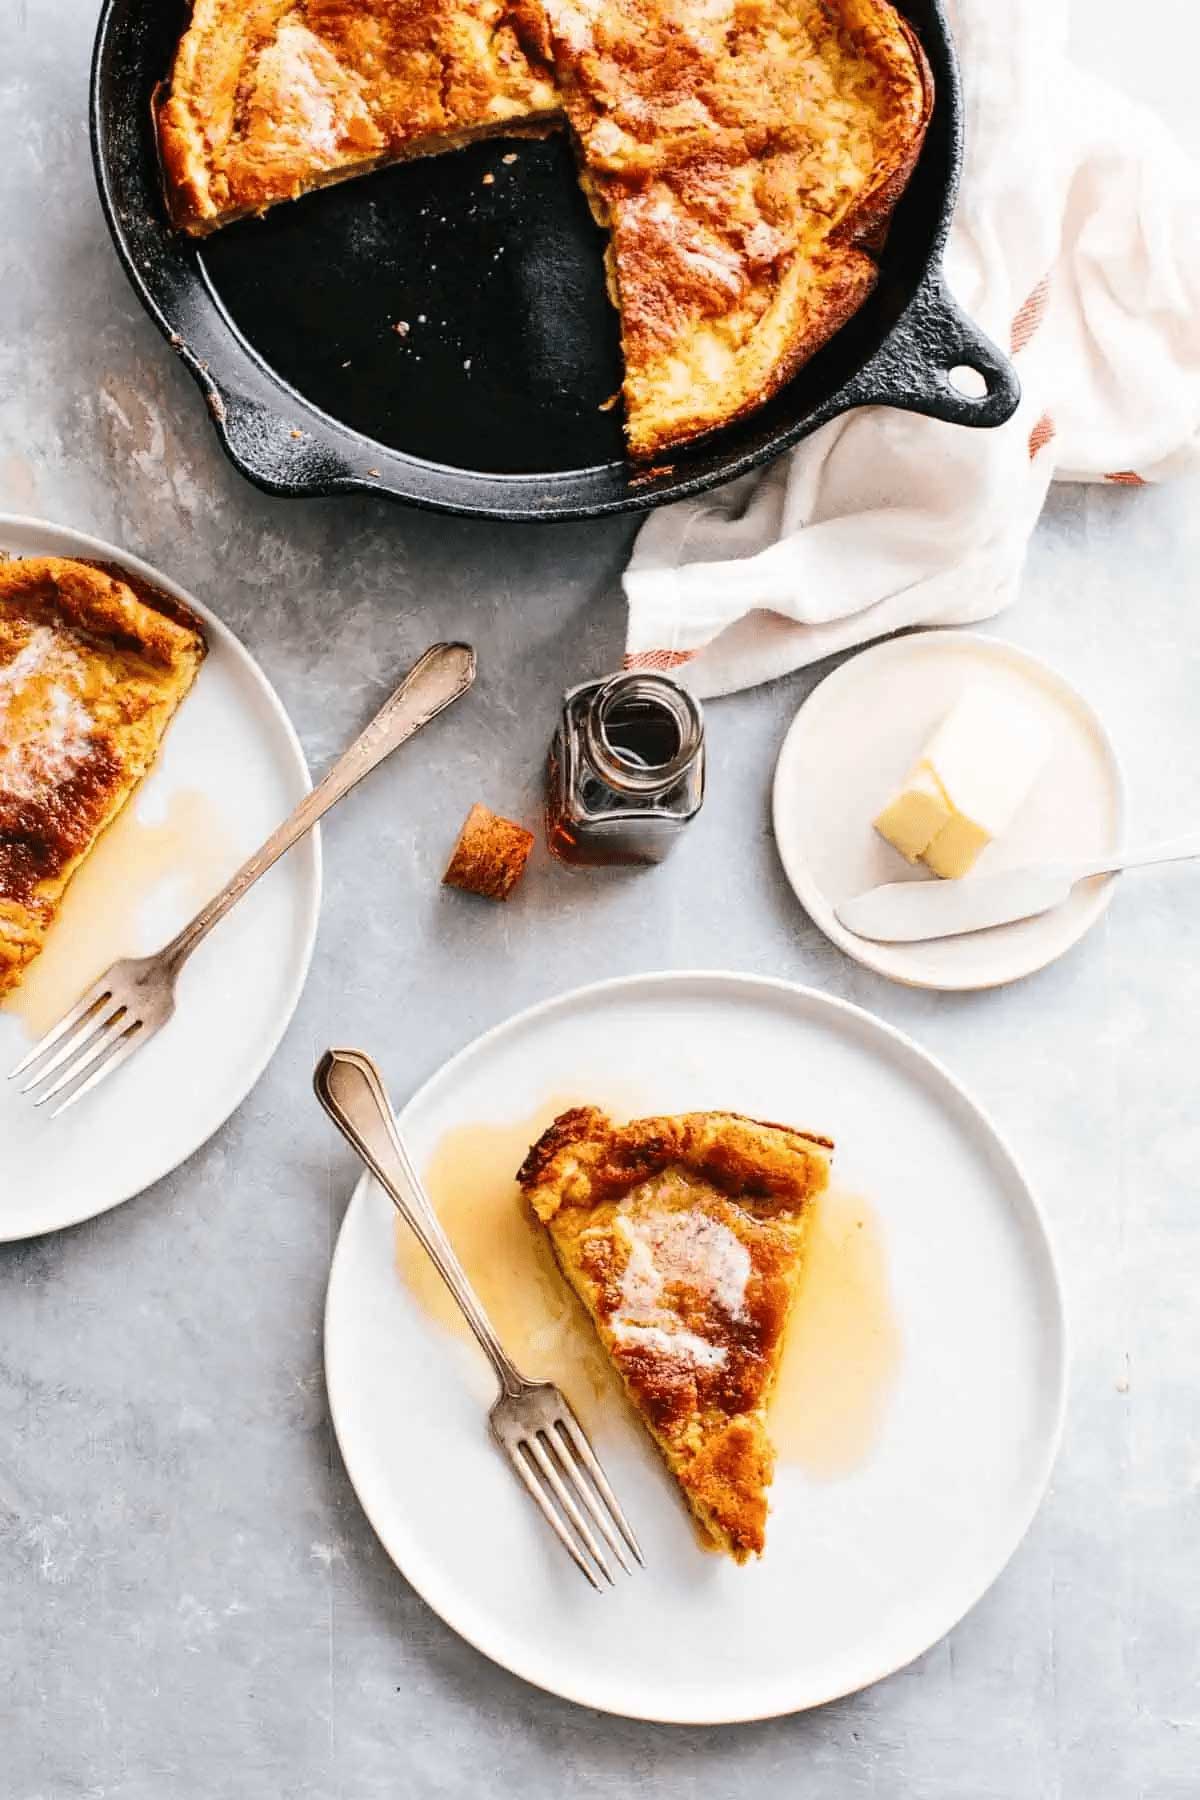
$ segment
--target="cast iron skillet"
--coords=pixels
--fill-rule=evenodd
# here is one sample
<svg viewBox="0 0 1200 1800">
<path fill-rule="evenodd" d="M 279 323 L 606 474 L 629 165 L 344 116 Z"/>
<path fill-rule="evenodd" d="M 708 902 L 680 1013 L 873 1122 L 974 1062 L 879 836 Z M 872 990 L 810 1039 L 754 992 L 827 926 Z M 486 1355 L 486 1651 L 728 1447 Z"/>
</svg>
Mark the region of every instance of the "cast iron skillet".
<svg viewBox="0 0 1200 1800">
<path fill-rule="evenodd" d="M 932 64 L 938 100 L 921 160 L 891 226 L 877 291 L 855 319 L 761 411 L 659 469 L 639 472 L 622 455 L 619 407 L 600 409 L 621 383 L 616 317 L 604 294 L 601 234 L 589 219 L 565 139 L 494 141 L 331 187 L 196 243 L 169 229 L 161 198 L 150 102 L 187 20 L 187 0 L 104 0 L 95 47 L 91 94 L 92 145 L 101 201 L 120 257 L 138 295 L 204 393 L 221 441 L 235 465 L 264 490 L 296 496 L 370 489 L 443 511 L 508 519 L 566 519 L 646 508 L 713 487 L 769 460 L 828 420 L 854 406 L 883 403 L 973 427 L 995 427 L 1013 414 L 1020 394 L 1010 363 L 950 301 L 939 270 L 961 166 L 961 93 L 941 0 L 902 0 Z M 975 399 L 952 387 L 948 374 L 963 364 L 981 373 L 987 392 Z"/>
</svg>

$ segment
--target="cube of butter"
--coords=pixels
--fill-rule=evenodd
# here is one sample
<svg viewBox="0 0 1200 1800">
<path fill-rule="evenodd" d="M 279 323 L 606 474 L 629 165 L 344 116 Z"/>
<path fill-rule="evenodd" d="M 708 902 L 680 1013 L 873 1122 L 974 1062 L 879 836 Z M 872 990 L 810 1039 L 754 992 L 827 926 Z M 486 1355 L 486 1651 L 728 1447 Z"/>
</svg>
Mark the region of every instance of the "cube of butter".
<svg viewBox="0 0 1200 1800">
<path fill-rule="evenodd" d="M 1047 721 L 1019 696 L 999 688 L 980 686 L 968 688 L 935 732 L 902 789 L 874 823 L 883 836 L 911 861 L 922 860 L 939 876 L 965 876 L 985 847 L 1008 828 L 1044 767 L 1053 744 Z"/>
<path fill-rule="evenodd" d="M 983 826 L 966 816 L 955 813 L 937 832 L 921 854 L 921 860 L 936 874 L 945 878 L 956 878 L 965 875 L 991 840 L 991 835 Z"/>
<path fill-rule="evenodd" d="M 933 840 L 952 820 L 953 812 L 938 781 L 926 763 L 920 762 L 911 772 L 904 786 L 873 823 L 880 834 L 911 862 L 917 862 Z"/>
</svg>

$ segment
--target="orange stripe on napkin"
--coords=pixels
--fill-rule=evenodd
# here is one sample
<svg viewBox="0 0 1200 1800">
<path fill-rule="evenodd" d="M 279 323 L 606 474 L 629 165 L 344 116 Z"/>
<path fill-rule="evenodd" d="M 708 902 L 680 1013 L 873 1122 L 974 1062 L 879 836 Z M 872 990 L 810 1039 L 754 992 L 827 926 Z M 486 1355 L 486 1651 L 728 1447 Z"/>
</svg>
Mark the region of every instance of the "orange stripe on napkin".
<svg viewBox="0 0 1200 1800">
<path fill-rule="evenodd" d="M 694 650 L 678 651 L 651 650 L 626 654 L 622 665 L 626 670 L 654 672 L 665 672 L 683 665 L 692 660 L 696 653 Z"/>
<path fill-rule="evenodd" d="M 1053 420 L 1048 413 L 1044 413 L 1034 425 L 1030 433 L 1028 444 L 1029 457 L 1031 461 L 1035 458 L 1039 451 L 1052 441 L 1056 434 L 1056 428 Z"/>
<path fill-rule="evenodd" d="M 1146 485 L 1144 478 L 1135 472 L 1130 470 L 1106 473 L 1102 479 L 1110 483 L 1133 487 L 1138 487 Z"/>
<path fill-rule="evenodd" d="M 1050 277 L 1048 273 L 1034 288 L 1018 310 L 1013 320 L 1010 332 L 1010 352 L 1014 354 L 1023 349 L 1033 337 L 1045 316 L 1050 296 L 1051 286 Z"/>
</svg>

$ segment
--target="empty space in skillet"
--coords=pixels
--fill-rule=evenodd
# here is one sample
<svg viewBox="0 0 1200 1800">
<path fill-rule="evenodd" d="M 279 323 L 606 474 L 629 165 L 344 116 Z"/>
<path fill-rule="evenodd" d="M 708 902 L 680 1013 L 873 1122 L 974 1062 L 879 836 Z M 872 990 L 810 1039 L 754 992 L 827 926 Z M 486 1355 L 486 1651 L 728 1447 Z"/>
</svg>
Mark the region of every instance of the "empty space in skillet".
<svg viewBox="0 0 1200 1800">
<path fill-rule="evenodd" d="M 493 140 L 345 181 L 226 228 L 200 243 L 200 266 L 232 323 L 260 358 L 312 403 L 375 442 L 424 459 L 498 474 L 607 463 L 622 456 L 621 404 L 600 410 L 622 384 L 617 316 L 606 295 L 603 260 L 605 238 L 589 215 L 564 135 L 541 140 Z"/>
<path fill-rule="evenodd" d="M 604 263 L 606 235 L 593 221 L 577 180 L 569 139 L 561 132 L 543 140 L 492 140 L 348 179 L 224 228 L 197 243 L 198 265 L 225 316 L 260 360 L 308 401 L 376 444 L 429 462 L 496 475 L 571 471 L 615 464 L 625 469 L 618 314 L 607 296 Z M 896 213 L 876 292 L 825 348 L 766 406 L 696 450 L 675 452 L 671 462 L 705 465 L 737 436 L 766 442 L 796 415 L 833 395 L 876 347 L 911 293 L 928 252 L 927 210 L 906 193 Z"/>
</svg>

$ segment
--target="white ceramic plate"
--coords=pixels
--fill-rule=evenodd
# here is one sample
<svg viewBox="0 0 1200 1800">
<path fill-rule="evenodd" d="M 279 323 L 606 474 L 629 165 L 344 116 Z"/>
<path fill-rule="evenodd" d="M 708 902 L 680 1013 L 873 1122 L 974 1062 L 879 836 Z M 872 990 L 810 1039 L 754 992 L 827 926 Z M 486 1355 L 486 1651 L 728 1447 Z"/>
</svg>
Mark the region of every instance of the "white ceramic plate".
<svg viewBox="0 0 1200 1800">
<path fill-rule="evenodd" d="M 54 1121 L 4 1077 L 34 1039 L 118 955 L 150 951 L 169 938 L 302 797 L 310 785 L 303 752 L 279 700 L 256 663 L 217 617 L 165 576 L 112 545 L 44 522 L 0 516 L 0 549 L 12 554 L 77 556 L 114 561 L 189 605 L 205 619 L 210 653 L 170 728 L 156 767 L 77 876 L 45 949 L 16 995 L 0 1009 L 0 1240 L 23 1238 L 80 1222 L 131 1197 L 174 1168 L 201 1145 L 242 1101 L 266 1065 L 295 1009 L 311 957 L 320 898 L 320 849 L 315 833 L 289 853 L 200 947 L 181 975 L 178 1012 L 167 1027 L 103 1087 Z"/>
<path fill-rule="evenodd" d="M 858 937 L 839 924 L 833 907 L 885 881 L 932 878 L 913 868 L 872 830 L 872 820 L 895 791 L 932 733 L 966 687 L 980 681 L 1016 691 L 1048 719 L 1054 734 L 1054 757 L 1009 831 L 985 852 L 975 867 L 978 874 L 1043 861 L 1080 860 L 1123 846 L 1125 825 L 1124 783 L 1115 749 L 1094 710 L 1062 676 L 1023 650 L 977 634 L 947 630 L 892 638 L 853 657 L 821 682 L 802 705 L 784 741 L 776 770 L 773 805 L 776 840 L 788 879 L 806 911 L 832 941 L 863 965 L 902 983 L 944 990 L 980 989 L 1008 982 L 1038 970 L 1071 948 L 1099 918 L 1111 900 L 1115 877 L 1101 877 L 1079 885 L 1065 905 L 1041 917 L 965 936 L 915 944 L 883 945 Z"/>
<path fill-rule="evenodd" d="M 495 1395 L 482 1355 L 431 1318 L 395 1266 L 393 1208 L 373 1182 L 359 1184 L 342 1227 L 331 1272 L 324 1329 L 328 1390 L 340 1448 L 364 1509 L 395 1564 L 440 1616 L 489 1657 L 538 1685 L 596 1709 L 668 1722 L 729 1722 L 793 1712 L 859 1689 L 907 1663 L 944 1635 L 995 1579 L 1026 1530 L 1050 1475 L 1064 1400 L 1064 1328 L 1057 1276 L 1043 1223 L 1029 1188 L 996 1131 L 947 1074 L 907 1039 L 860 1010 L 810 990 L 736 974 L 640 976 L 581 990 L 523 1014 L 478 1040 L 443 1068 L 405 1107 L 401 1122 L 422 1167 L 452 1128 L 527 1119 L 550 1100 L 591 1098 L 626 1113 L 725 1107 L 826 1131 L 837 1140 L 838 1188 L 868 1200 L 881 1248 L 897 1350 L 891 1393 L 864 1454 L 835 1478 L 780 1459 L 764 1560 L 742 1569 L 699 1548 L 655 1451 L 619 1405 L 591 1423 L 598 1449 L 642 1541 L 647 1569 L 598 1597 L 585 1587 L 488 1439 L 484 1412 Z M 848 1371 L 832 1366 L 819 1373 L 835 1390 Z"/>
</svg>

